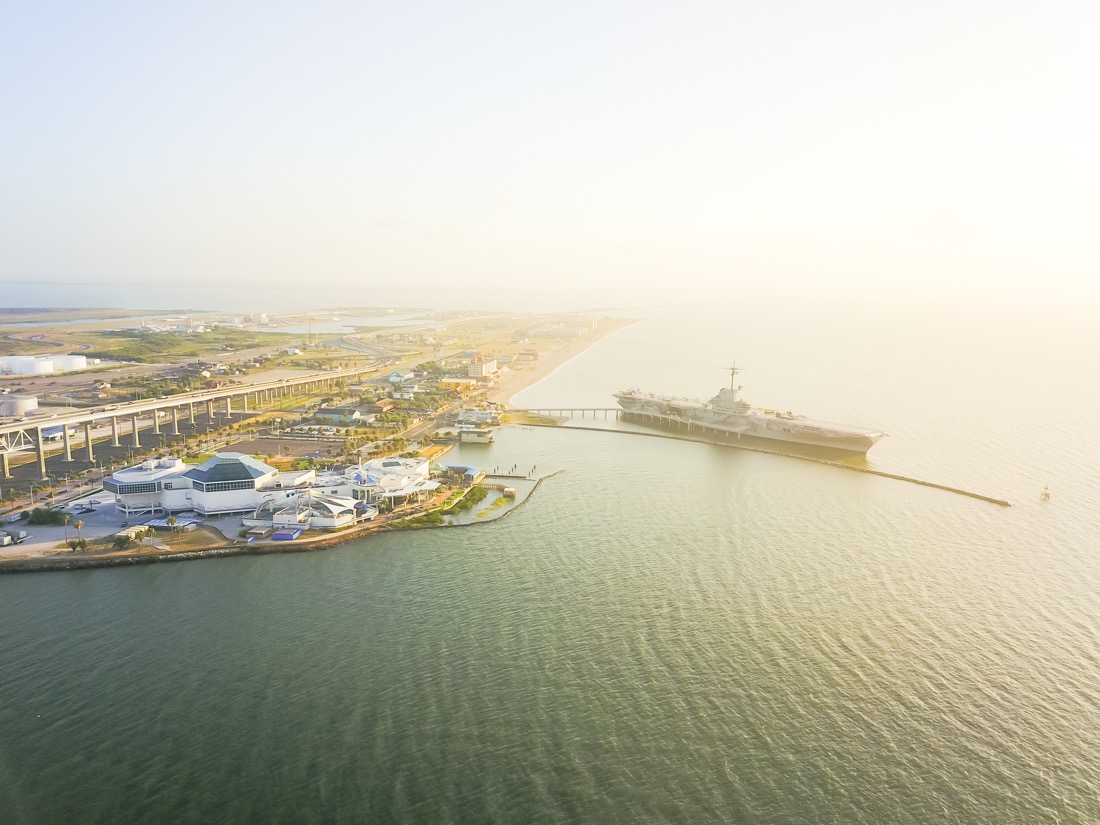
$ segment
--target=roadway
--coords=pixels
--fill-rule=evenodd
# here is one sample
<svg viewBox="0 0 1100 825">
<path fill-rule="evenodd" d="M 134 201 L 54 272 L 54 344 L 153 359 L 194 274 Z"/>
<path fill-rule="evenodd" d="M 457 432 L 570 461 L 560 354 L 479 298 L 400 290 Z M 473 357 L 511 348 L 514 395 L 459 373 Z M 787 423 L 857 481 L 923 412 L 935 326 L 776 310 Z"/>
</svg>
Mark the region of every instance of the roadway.
<svg viewBox="0 0 1100 825">
<path fill-rule="evenodd" d="M 248 396 L 255 396 L 264 402 L 293 393 L 300 388 L 308 390 L 326 387 L 339 380 L 352 378 L 379 371 L 378 360 L 369 364 L 347 369 L 320 371 L 274 380 L 256 380 L 210 390 L 203 390 L 112 405 L 101 408 L 67 411 L 48 418 L 39 417 L 0 425 L 0 456 L 3 460 L 3 476 L 8 477 L 8 456 L 31 449 L 36 451 L 41 477 L 46 477 L 45 462 L 46 452 L 43 430 L 59 427 L 64 435 L 73 429 L 84 428 L 86 437 L 94 441 L 93 428 L 101 432 L 107 421 L 113 434 L 118 432 L 118 419 L 130 418 L 132 434 L 135 427 L 140 430 L 142 415 L 150 419 L 160 411 L 173 411 L 165 424 L 175 429 L 180 418 L 179 409 L 188 408 L 183 417 L 189 421 L 195 417 L 195 406 L 206 405 L 207 416 L 212 415 L 214 402 L 224 402 L 227 416 L 231 414 L 234 399 L 241 399 L 240 412 L 247 412 Z M 71 447 L 72 434 L 62 437 Z"/>
</svg>

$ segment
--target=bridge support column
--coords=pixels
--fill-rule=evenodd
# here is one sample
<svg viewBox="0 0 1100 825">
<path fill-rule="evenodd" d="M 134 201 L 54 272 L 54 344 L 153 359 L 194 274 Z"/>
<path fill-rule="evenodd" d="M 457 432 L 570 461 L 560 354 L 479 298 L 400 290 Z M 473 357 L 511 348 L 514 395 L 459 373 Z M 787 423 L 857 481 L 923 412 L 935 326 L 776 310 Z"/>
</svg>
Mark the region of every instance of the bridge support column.
<svg viewBox="0 0 1100 825">
<path fill-rule="evenodd" d="M 118 420 L 117 416 L 112 416 L 111 420 L 112 434 L 112 447 L 120 447 L 119 438 L 119 433 Z"/>
<path fill-rule="evenodd" d="M 189 402 L 189 412 L 190 424 L 193 428 L 195 424 L 195 419 L 194 404 L 193 402 Z"/>
<path fill-rule="evenodd" d="M 45 481 L 48 477 L 46 471 L 45 454 L 43 436 L 41 427 L 36 427 L 36 439 L 35 443 L 36 449 L 36 456 L 38 463 L 40 479 Z"/>
<path fill-rule="evenodd" d="M 243 413 L 248 413 L 248 396 L 246 393 L 242 398 L 242 409 Z"/>
<path fill-rule="evenodd" d="M 227 419 L 232 418 L 232 407 L 231 403 L 232 401 L 231 397 L 227 396 L 225 400 L 226 410 L 226 415 Z"/>
<path fill-rule="evenodd" d="M 180 435 L 179 422 L 179 418 L 180 408 L 176 407 L 172 407 L 172 413 L 173 435 Z"/>
<path fill-rule="evenodd" d="M 84 425 L 84 433 L 86 452 L 86 458 L 89 463 L 93 463 L 95 459 L 94 458 L 92 434 L 91 430 L 92 426 L 91 422 L 86 422 Z"/>
<path fill-rule="evenodd" d="M 138 416 L 135 414 L 131 416 L 132 438 L 132 445 L 135 447 L 141 447 L 140 440 Z"/>
<path fill-rule="evenodd" d="M 214 406 L 212 400 L 208 400 L 206 403 L 207 410 L 206 414 L 208 419 L 208 425 L 212 425 L 214 417 Z"/>
<path fill-rule="evenodd" d="M 7 451 L 0 453 L 0 468 L 2 468 L 2 472 L 3 478 L 7 479 L 11 477 L 9 461 L 9 455 Z"/>
<path fill-rule="evenodd" d="M 156 409 L 152 411 L 153 421 L 153 428 L 154 434 L 160 434 L 160 423 L 159 425 L 161 409 Z"/>
<path fill-rule="evenodd" d="M 62 429 L 63 441 L 64 459 L 67 463 L 72 461 L 70 437 L 68 424 L 63 424 Z"/>
</svg>

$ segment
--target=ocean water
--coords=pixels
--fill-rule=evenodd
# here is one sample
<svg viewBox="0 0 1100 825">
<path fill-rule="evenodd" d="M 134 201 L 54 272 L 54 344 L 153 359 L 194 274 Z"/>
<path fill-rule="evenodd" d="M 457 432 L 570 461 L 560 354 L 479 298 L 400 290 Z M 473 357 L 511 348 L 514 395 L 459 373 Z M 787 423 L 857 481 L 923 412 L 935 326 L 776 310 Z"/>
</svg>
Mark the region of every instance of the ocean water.
<svg viewBox="0 0 1100 825">
<path fill-rule="evenodd" d="M 447 457 L 452 462 L 557 470 L 513 516 L 493 524 L 384 536 L 323 552 L 0 578 L 0 820 L 6 823 L 233 822 L 649 823 L 1092 823 L 1100 821 L 1100 403 L 1092 366 L 1100 337 L 1084 311 L 763 299 L 648 311 L 516 398 L 517 406 L 610 406 L 609 392 L 629 386 L 707 397 L 727 379 L 722 369 L 737 359 L 746 398 L 760 405 L 882 427 L 890 433 L 866 458 L 870 466 L 1008 498 L 1010 509 L 924 487 L 788 458 L 614 432 L 507 427 L 491 447 L 464 445 Z"/>
</svg>

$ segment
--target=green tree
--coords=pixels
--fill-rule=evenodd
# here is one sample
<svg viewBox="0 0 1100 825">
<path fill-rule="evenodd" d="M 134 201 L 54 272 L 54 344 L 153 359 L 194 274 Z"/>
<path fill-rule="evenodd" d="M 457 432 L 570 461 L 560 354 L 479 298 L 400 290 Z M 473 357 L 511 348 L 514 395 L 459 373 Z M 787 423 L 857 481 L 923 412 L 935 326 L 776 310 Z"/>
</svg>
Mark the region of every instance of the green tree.
<svg viewBox="0 0 1100 825">
<path fill-rule="evenodd" d="M 166 519 L 166 525 L 176 534 L 177 520 L 173 515 L 169 515 Z"/>
<path fill-rule="evenodd" d="M 123 550 L 129 547 L 133 542 L 133 538 L 127 534 L 116 535 L 112 543 L 112 545 L 115 550 Z"/>
</svg>

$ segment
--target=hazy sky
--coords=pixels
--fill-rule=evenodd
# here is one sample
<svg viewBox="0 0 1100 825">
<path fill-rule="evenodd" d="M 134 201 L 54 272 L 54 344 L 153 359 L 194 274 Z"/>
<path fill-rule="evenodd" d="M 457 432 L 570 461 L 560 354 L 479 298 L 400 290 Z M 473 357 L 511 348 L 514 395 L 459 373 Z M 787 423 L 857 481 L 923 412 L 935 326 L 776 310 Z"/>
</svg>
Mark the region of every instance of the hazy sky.
<svg viewBox="0 0 1100 825">
<path fill-rule="evenodd" d="M 1100 282 L 1100 8 L 1097 2 L 717 2 L 560 2 L 240 3 L 185 2 L 11 3 L 0 26 L 0 281 L 126 283 L 183 277 L 204 284 L 262 285 L 329 278 L 356 285 L 396 277 L 425 285 L 533 283 L 596 287 L 923 284 L 981 288 L 1027 283 L 1070 292 Z"/>
</svg>

